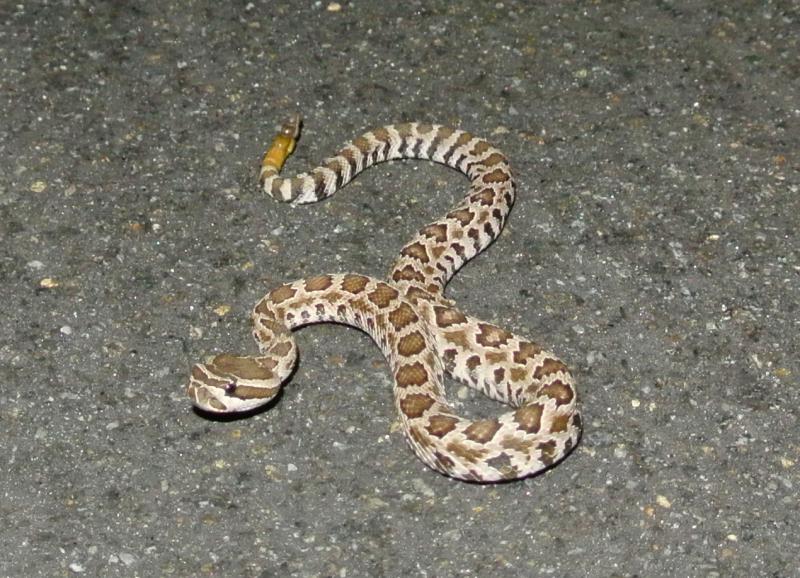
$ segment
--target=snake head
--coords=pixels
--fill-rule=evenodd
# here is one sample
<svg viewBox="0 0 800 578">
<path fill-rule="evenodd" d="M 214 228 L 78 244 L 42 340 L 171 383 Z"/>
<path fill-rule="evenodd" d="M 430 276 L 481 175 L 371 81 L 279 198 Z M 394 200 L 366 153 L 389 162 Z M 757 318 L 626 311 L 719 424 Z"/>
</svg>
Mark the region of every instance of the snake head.
<svg viewBox="0 0 800 578">
<path fill-rule="evenodd" d="M 279 362 L 271 356 L 255 357 L 243 357 L 226 354 L 220 354 L 207 363 L 200 363 L 193 366 L 186 391 L 195 406 L 202 410 L 215 413 L 231 413 L 248 411 L 268 403 L 279 391 L 282 379 L 275 370 Z"/>
</svg>

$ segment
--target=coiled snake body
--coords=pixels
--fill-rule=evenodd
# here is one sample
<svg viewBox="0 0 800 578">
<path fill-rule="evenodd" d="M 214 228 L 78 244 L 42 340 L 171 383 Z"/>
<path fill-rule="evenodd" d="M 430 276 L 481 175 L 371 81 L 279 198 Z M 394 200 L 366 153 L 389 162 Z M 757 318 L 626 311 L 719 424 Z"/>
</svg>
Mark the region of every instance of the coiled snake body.
<svg viewBox="0 0 800 578">
<path fill-rule="evenodd" d="M 290 329 L 311 323 L 336 322 L 358 327 L 374 338 L 389 363 L 394 379 L 394 399 L 405 436 L 414 453 L 428 466 L 448 476 L 468 481 L 491 482 L 526 477 L 559 461 L 577 444 L 582 426 L 571 372 L 559 359 L 532 342 L 463 313 L 442 295 L 446 284 L 459 268 L 490 244 L 499 234 L 515 199 L 515 185 L 507 159 L 497 148 L 465 131 L 435 125 L 412 123 L 386 126 L 361 135 L 313 170 L 290 179 L 277 176 L 298 135 L 298 119 L 286 124 L 263 161 L 261 179 L 263 190 L 278 200 L 300 204 L 316 202 L 331 195 L 367 167 L 382 161 L 404 158 L 427 159 L 453 167 L 472 181 L 467 196 L 448 214 L 420 230 L 402 250 L 386 281 L 355 274 L 329 274 L 281 285 L 266 295 L 253 310 L 254 336 L 260 348 L 260 356 L 217 355 L 211 361 L 193 366 L 187 391 L 197 408 L 216 413 L 245 411 L 264 404 L 274 397 L 296 363 L 296 348 Z M 444 372 L 512 408 L 496 418 L 472 420 L 457 415 L 446 399 L 442 385 Z"/>
</svg>

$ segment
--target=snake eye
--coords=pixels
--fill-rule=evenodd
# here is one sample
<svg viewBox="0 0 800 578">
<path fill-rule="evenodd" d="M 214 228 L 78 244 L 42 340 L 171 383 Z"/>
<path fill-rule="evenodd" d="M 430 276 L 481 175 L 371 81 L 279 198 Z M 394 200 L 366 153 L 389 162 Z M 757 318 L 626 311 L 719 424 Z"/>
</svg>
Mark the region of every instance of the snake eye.
<svg viewBox="0 0 800 578">
<path fill-rule="evenodd" d="M 225 386 L 225 393 L 229 395 L 234 393 L 237 387 L 237 385 L 235 381 L 229 381 Z"/>
</svg>

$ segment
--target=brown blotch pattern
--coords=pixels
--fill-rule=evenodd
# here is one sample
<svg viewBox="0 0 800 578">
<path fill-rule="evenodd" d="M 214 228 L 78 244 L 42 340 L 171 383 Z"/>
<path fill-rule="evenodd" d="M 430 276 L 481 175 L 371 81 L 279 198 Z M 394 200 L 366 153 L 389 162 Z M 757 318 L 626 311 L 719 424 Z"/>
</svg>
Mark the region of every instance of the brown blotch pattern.
<svg viewBox="0 0 800 578">
<path fill-rule="evenodd" d="M 416 259 L 423 263 L 428 263 L 430 260 L 426 249 L 424 245 L 418 242 L 416 242 L 408 245 L 401 250 L 401 255 L 411 257 Z"/>
<path fill-rule="evenodd" d="M 400 354 L 404 356 L 410 356 L 415 355 L 424 350 L 426 346 L 426 342 L 422 334 L 418 332 L 413 332 L 401 338 L 397 345 L 397 349 Z"/>
<path fill-rule="evenodd" d="M 270 353 L 278 357 L 283 357 L 289 354 L 292 349 L 292 344 L 286 340 L 271 346 L 269 350 Z"/>
<path fill-rule="evenodd" d="M 296 290 L 292 287 L 288 285 L 283 285 L 271 291 L 269 295 L 270 300 L 277 304 L 287 300 L 291 298 L 296 294 Z"/>
<path fill-rule="evenodd" d="M 332 278 L 328 275 L 322 275 L 305 280 L 305 286 L 307 291 L 321 291 L 329 288 L 333 283 Z"/>
<path fill-rule="evenodd" d="M 511 458 L 508 454 L 502 453 L 488 460 L 485 462 L 500 473 L 504 479 L 512 479 L 516 477 L 517 469 L 511 462 Z"/>
<path fill-rule="evenodd" d="M 270 188 L 270 195 L 277 199 L 281 199 L 281 194 L 280 190 L 282 182 L 282 179 L 276 179 L 272 181 Z M 266 173 L 264 178 L 268 178 L 276 174 L 273 169 L 267 175 Z M 292 186 L 292 190 L 296 190 L 294 186 Z"/>
<path fill-rule="evenodd" d="M 458 221 L 460 225 L 465 226 L 469 225 L 470 221 L 471 223 L 475 215 L 468 209 L 460 209 L 449 212 L 446 217 Z"/>
<path fill-rule="evenodd" d="M 413 134 L 411 125 L 406 123 L 400 124 L 394 126 L 398 134 L 402 138 L 406 138 L 412 136 Z"/>
<path fill-rule="evenodd" d="M 329 170 L 334 173 L 337 185 L 343 181 L 345 169 L 344 167 L 347 165 L 346 159 L 343 159 L 340 155 L 327 160 L 326 164 L 324 166 Z"/>
<path fill-rule="evenodd" d="M 430 367 L 437 367 L 437 357 L 432 349 L 427 351 L 423 355 L 423 361 Z"/>
<path fill-rule="evenodd" d="M 454 130 L 449 128 L 444 127 L 440 127 L 432 139 L 430 149 L 432 158 L 435 154 L 439 154 L 445 152 L 442 148 L 442 142 L 448 138 L 453 134 Z"/>
<path fill-rule="evenodd" d="M 544 376 L 559 372 L 568 373 L 568 368 L 564 363 L 556 359 L 551 358 L 547 358 L 534 370 L 534 378 L 539 379 L 543 378 Z"/>
<path fill-rule="evenodd" d="M 444 339 L 449 342 L 457 345 L 463 348 L 468 348 L 469 344 L 466 332 L 462 330 L 452 331 L 443 334 Z"/>
<path fill-rule="evenodd" d="M 301 190 L 305 185 L 308 181 L 308 177 L 295 177 L 289 179 L 291 196 L 295 196 L 297 192 Z M 273 184 L 280 184 L 280 181 L 286 179 L 277 179 Z"/>
<path fill-rule="evenodd" d="M 537 404 L 531 404 L 518 408 L 514 413 L 514 419 L 518 424 L 518 428 L 530 434 L 535 434 L 539 432 L 541 425 L 541 419 L 543 412 L 543 408 Z"/>
<path fill-rule="evenodd" d="M 431 248 L 431 253 L 434 259 L 435 260 L 439 259 L 443 253 L 447 250 L 448 247 L 443 245 L 439 245 Z"/>
<path fill-rule="evenodd" d="M 541 453 L 540 460 L 546 465 L 553 465 L 555 457 L 557 453 L 557 445 L 554 440 L 550 440 L 539 444 L 537 449 L 539 449 Z"/>
<path fill-rule="evenodd" d="M 487 351 L 485 355 L 486 360 L 489 365 L 495 365 L 502 364 L 507 362 L 507 351 L 499 350 L 501 351 Z"/>
<path fill-rule="evenodd" d="M 353 140 L 352 144 L 359 149 L 363 155 L 369 154 L 371 148 L 369 140 L 363 137 L 364 136 L 360 136 Z"/>
<path fill-rule="evenodd" d="M 388 142 L 390 139 L 390 133 L 383 127 L 373 130 L 372 134 L 376 140 L 380 141 L 384 143 Z"/>
<path fill-rule="evenodd" d="M 556 405 L 563 405 L 571 403 L 574 397 L 574 393 L 572 389 L 564 384 L 559 380 L 541 388 L 541 393 L 550 397 L 556 401 Z"/>
<path fill-rule="evenodd" d="M 528 379 L 528 371 L 523 367 L 512 367 L 510 373 L 510 380 L 516 383 L 524 381 Z"/>
<path fill-rule="evenodd" d="M 478 355 L 474 355 L 469 357 L 466 361 L 466 365 L 469 370 L 474 370 L 481 365 L 481 359 Z"/>
<path fill-rule="evenodd" d="M 478 202 L 484 206 L 489 206 L 493 204 L 495 200 L 495 192 L 490 189 L 484 189 L 477 193 L 470 196 L 470 200 L 473 202 Z"/>
<path fill-rule="evenodd" d="M 357 161 L 361 156 L 360 152 L 356 151 L 349 147 L 347 147 L 339 151 L 338 155 L 346 160 L 351 169 L 351 175 L 356 167 Z"/>
<path fill-rule="evenodd" d="M 399 368 L 395 375 L 397 387 L 420 386 L 428 382 L 428 373 L 424 366 L 419 362 L 415 362 L 413 363 L 404 365 Z"/>
<path fill-rule="evenodd" d="M 351 301 L 349 305 L 350 309 L 354 310 L 356 315 L 360 313 L 371 314 L 372 308 L 363 296 Z M 340 305 L 337 309 L 337 314 L 342 318 L 347 318 L 348 309 L 345 305 Z"/>
<path fill-rule="evenodd" d="M 385 307 L 398 298 L 398 291 L 389 285 L 384 284 L 380 284 L 368 295 L 368 299 L 381 308 Z"/>
<path fill-rule="evenodd" d="M 259 320 L 261 325 L 263 325 L 265 329 L 271 330 L 275 334 L 285 333 L 286 329 L 285 325 L 271 318 L 263 318 Z"/>
<path fill-rule="evenodd" d="M 516 451 L 522 454 L 531 454 L 536 441 L 515 438 L 514 436 L 505 436 L 500 442 L 501 446 L 506 449 Z"/>
<path fill-rule="evenodd" d="M 420 319 L 409 304 L 403 302 L 396 308 L 389 313 L 387 317 L 388 320 L 396 330 L 400 330 L 410 324 L 415 323 Z"/>
<path fill-rule="evenodd" d="M 411 265 L 410 264 L 400 269 L 396 269 L 391 277 L 395 281 L 415 281 L 421 283 L 425 281 L 425 276 Z"/>
<path fill-rule="evenodd" d="M 436 322 L 439 327 L 448 327 L 452 325 L 465 323 L 467 320 L 466 316 L 461 312 L 455 308 L 439 306 L 435 306 L 434 309 Z"/>
<path fill-rule="evenodd" d="M 464 461 L 470 463 L 475 463 L 481 460 L 486 454 L 486 450 L 478 448 L 471 448 L 465 444 L 456 441 L 452 441 L 447 446 L 447 450 L 458 456 Z"/>
<path fill-rule="evenodd" d="M 456 142 L 452 145 L 452 149 L 454 150 L 468 143 L 474 139 L 473 135 L 467 132 L 463 132 L 457 137 Z"/>
<path fill-rule="evenodd" d="M 514 352 L 513 357 L 514 362 L 521 365 L 525 364 L 527 360 L 533 358 L 543 350 L 537 345 L 530 342 L 521 342 L 518 350 Z"/>
<path fill-rule="evenodd" d="M 411 419 L 415 419 L 421 417 L 435 402 L 433 398 L 425 394 L 412 394 L 404 397 L 400 403 L 400 407 L 403 413 Z"/>
<path fill-rule="evenodd" d="M 550 431 L 553 433 L 561 433 L 567 430 L 569 425 L 571 415 L 561 415 L 553 418 L 551 425 Z"/>
<path fill-rule="evenodd" d="M 427 237 L 431 238 L 440 243 L 447 241 L 448 238 L 447 233 L 447 229 L 446 225 L 439 223 L 435 223 L 425 227 L 421 230 L 421 234 L 425 235 Z"/>
<path fill-rule="evenodd" d="M 483 444 L 491 440 L 502 425 L 495 419 L 484 419 L 482 420 L 476 420 L 464 430 L 464 435 L 472 441 Z"/>
<path fill-rule="evenodd" d="M 426 428 L 430 434 L 439 438 L 443 437 L 455 429 L 456 425 L 459 421 L 459 419 L 452 416 L 442 415 L 434 415 L 429 420 L 429 424 Z"/>
<path fill-rule="evenodd" d="M 321 170 L 317 169 L 312 172 L 311 176 L 314 182 L 314 189 L 317 194 L 321 194 L 325 189 L 326 183 L 325 176 L 325 172 Z"/>
<path fill-rule="evenodd" d="M 453 349 L 445 349 L 442 353 L 442 359 L 446 372 L 450 373 L 454 370 L 455 366 L 455 359 L 457 354 L 457 350 Z"/>
<path fill-rule="evenodd" d="M 443 126 L 439 128 L 435 139 L 445 140 L 450 137 L 455 133 L 455 129 L 449 127 Z"/>
<path fill-rule="evenodd" d="M 474 146 L 471 152 L 472 156 L 480 156 L 491 148 L 491 146 L 488 142 L 481 140 Z"/>
<path fill-rule="evenodd" d="M 502 163 L 507 162 L 506 158 L 502 153 L 498 152 L 494 152 L 480 162 L 483 165 L 489 167 Z"/>
<path fill-rule="evenodd" d="M 497 168 L 483 175 L 482 178 L 483 182 L 488 183 L 506 182 L 511 178 L 507 171 L 500 168 Z"/>
<path fill-rule="evenodd" d="M 487 347 L 497 347 L 505 344 L 513 337 L 511 333 L 495 326 L 489 324 L 481 323 L 478 326 L 479 331 L 476 336 L 476 340 L 478 343 Z"/>
<path fill-rule="evenodd" d="M 344 277 L 341 284 L 342 289 L 348 293 L 355 294 L 361 293 L 369 283 L 369 279 L 367 277 L 359 275 L 353 275 L 351 274 Z"/>
<path fill-rule="evenodd" d="M 406 297 L 411 300 L 415 302 L 418 300 L 429 300 L 431 296 L 431 293 L 417 287 L 409 287 L 406 292 Z"/>
</svg>

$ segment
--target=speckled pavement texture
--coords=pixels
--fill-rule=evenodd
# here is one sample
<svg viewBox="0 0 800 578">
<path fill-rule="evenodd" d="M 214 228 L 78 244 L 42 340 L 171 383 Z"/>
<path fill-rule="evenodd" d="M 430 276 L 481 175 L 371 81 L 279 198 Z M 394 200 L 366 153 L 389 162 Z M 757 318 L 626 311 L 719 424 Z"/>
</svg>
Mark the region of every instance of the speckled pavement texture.
<svg viewBox="0 0 800 578">
<path fill-rule="evenodd" d="M 0 449 L 0 576 L 604 576 L 798 576 L 800 459 L 799 403 L 800 151 L 800 9 L 797 2 L 628 2 L 624 3 L 430 2 L 29 2 L 21 0 L 0 7 L 0 153 Z M 288 170 L 305 170 L 361 131 L 387 122 L 417 120 L 454 125 L 487 137 L 507 153 L 518 176 L 521 195 L 499 242 L 457 274 L 447 293 L 467 311 L 544 343 L 576 369 L 585 420 L 583 442 L 562 464 L 532 479 L 492 487 L 455 482 L 426 469 L 407 448 L 395 425 L 387 366 L 367 336 L 339 326 L 314 326 L 297 333 L 302 363 L 271 411 L 240 420 L 214 421 L 194 413 L 183 390 L 190 364 L 218 351 L 252 352 L 248 311 L 268 289 L 286 280 L 346 270 L 382 277 L 411 232 L 445 212 L 466 191 L 466 178 L 428 162 L 388 163 L 372 169 L 326 203 L 292 209 L 265 198 L 255 186 L 259 158 L 283 118 L 297 109 L 305 115 L 305 131 Z M 451 384 L 450 395 L 466 413 L 498 410 Z"/>
</svg>

